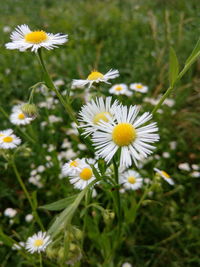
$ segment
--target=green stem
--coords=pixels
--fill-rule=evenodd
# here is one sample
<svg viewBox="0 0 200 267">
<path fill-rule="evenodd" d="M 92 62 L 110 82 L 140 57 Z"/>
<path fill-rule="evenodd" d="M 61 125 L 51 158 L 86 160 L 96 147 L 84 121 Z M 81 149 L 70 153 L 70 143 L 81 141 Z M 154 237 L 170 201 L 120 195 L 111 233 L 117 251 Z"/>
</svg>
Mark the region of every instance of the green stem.
<svg viewBox="0 0 200 267">
<path fill-rule="evenodd" d="M 48 88 L 49 88 L 55 92 L 61 103 L 64 107 L 67 113 L 68 113 L 72 120 L 76 122 L 78 126 L 78 122 L 71 107 L 69 103 L 65 101 L 65 99 L 63 97 L 54 85 L 52 80 L 48 72 L 43 59 L 42 55 L 42 51 L 43 50 L 39 49 L 37 55 L 38 55 L 38 59 L 42 67 L 45 77 L 45 82 Z"/>
<path fill-rule="evenodd" d="M 33 215 L 35 218 L 35 219 L 40 227 L 41 227 L 42 231 L 45 231 L 44 227 L 38 215 L 35 207 L 31 199 L 31 197 L 19 173 L 14 160 L 14 157 L 12 157 L 11 162 L 12 166 L 18 181 L 24 192 L 26 197 L 27 198 L 32 209 Z"/>
<path fill-rule="evenodd" d="M 116 201 L 117 205 L 118 216 L 118 220 L 121 221 L 121 208 L 120 197 L 119 190 L 117 187 L 117 190 L 115 192 Z M 118 186 L 119 181 L 118 180 L 119 178 L 118 175 L 119 177 L 118 172 L 118 167 L 114 157 L 113 161 L 114 169 L 114 171 L 115 181 Z"/>
<path fill-rule="evenodd" d="M 40 251 L 39 256 L 40 267 L 43 267 L 42 260 L 42 256 Z"/>
</svg>

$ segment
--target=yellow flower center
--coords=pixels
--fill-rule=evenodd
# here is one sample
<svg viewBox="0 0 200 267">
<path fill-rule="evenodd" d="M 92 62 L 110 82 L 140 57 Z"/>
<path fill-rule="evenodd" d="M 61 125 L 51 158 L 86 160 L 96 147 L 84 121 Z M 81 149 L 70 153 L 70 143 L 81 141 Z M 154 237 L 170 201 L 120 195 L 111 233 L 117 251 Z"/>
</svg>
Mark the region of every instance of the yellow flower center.
<svg viewBox="0 0 200 267">
<path fill-rule="evenodd" d="M 70 167 L 77 167 L 78 166 L 78 162 L 75 160 L 70 163 Z"/>
<path fill-rule="evenodd" d="M 92 177 L 93 173 L 91 169 L 89 168 L 85 168 L 81 171 L 80 176 L 80 178 L 84 180 L 88 180 Z"/>
<path fill-rule="evenodd" d="M 38 239 L 34 241 L 34 245 L 35 247 L 39 247 L 43 245 L 44 241 L 40 239 Z"/>
<path fill-rule="evenodd" d="M 97 71 L 92 71 L 87 78 L 87 80 L 96 80 L 100 78 L 103 78 L 105 76 L 103 74 Z"/>
<path fill-rule="evenodd" d="M 166 177 L 164 178 L 170 178 L 170 177 L 165 171 L 161 171 L 162 175 Z"/>
<path fill-rule="evenodd" d="M 115 91 L 121 91 L 123 89 L 122 86 L 116 86 L 115 89 Z"/>
<path fill-rule="evenodd" d="M 9 136 L 3 138 L 3 142 L 8 143 L 12 142 L 13 141 L 13 137 Z"/>
<path fill-rule="evenodd" d="M 108 112 L 103 112 L 96 114 L 93 119 L 93 123 L 96 124 L 97 124 L 101 121 L 100 120 L 106 121 L 104 122 L 108 122 L 109 121 L 108 116 L 108 115 L 112 115 Z"/>
<path fill-rule="evenodd" d="M 143 86 L 139 84 L 137 85 L 136 86 L 137 89 L 142 89 L 143 87 Z"/>
<path fill-rule="evenodd" d="M 136 131 L 132 124 L 128 123 L 121 123 L 117 125 L 116 125 L 113 130 L 112 134 L 112 138 L 115 144 L 117 144 L 119 146 L 127 146 L 133 142 L 135 140 L 136 136 Z"/>
<path fill-rule="evenodd" d="M 134 176 L 130 176 L 129 178 L 128 176 L 128 182 L 132 184 L 134 184 L 136 182 L 136 178 Z"/>
<path fill-rule="evenodd" d="M 22 120 L 25 119 L 25 115 L 22 113 L 21 112 L 18 116 L 18 119 Z"/>
<path fill-rule="evenodd" d="M 47 40 L 48 38 L 48 34 L 47 36 L 46 32 L 42 31 L 34 31 L 32 32 L 31 32 L 25 35 L 25 41 L 30 43 L 37 44 L 41 43 Z"/>
</svg>

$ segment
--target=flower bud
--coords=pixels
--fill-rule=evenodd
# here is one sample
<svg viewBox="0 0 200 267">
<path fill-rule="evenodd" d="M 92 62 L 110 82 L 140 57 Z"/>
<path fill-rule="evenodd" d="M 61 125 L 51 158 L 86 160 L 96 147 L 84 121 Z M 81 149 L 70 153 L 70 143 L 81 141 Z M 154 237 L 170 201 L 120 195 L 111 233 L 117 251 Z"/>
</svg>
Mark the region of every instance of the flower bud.
<svg viewBox="0 0 200 267">
<path fill-rule="evenodd" d="M 38 111 L 37 113 L 37 108 L 35 104 L 31 104 L 28 103 L 24 104 L 21 108 L 22 112 L 28 117 L 33 118 L 37 117 Z"/>
</svg>

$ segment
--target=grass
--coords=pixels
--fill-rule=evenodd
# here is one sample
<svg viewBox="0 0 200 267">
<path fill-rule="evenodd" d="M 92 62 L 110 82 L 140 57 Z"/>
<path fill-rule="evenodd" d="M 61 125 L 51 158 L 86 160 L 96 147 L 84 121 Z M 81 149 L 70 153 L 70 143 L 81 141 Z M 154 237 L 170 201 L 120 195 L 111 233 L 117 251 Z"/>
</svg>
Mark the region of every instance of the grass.
<svg viewBox="0 0 200 267">
<path fill-rule="evenodd" d="M 7 25 L 13 29 L 16 25 L 27 24 L 32 28 L 44 29 L 50 32 L 61 32 L 70 34 L 68 44 L 56 50 L 45 52 L 45 58 L 53 80 L 63 79 L 65 83 L 61 90 L 68 88 L 73 78 L 85 78 L 93 68 L 105 72 L 112 68 L 120 69 L 120 77 L 115 82 L 129 83 L 138 81 L 150 86 L 147 97 L 156 97 L 164 92 L 168 86 L 168 61 L 169 47 L 173 46 L 182 65 L 194 46 L 199 36 L 199 27 L 200 21 L 198 8 L 199 0 L 138 1 L 124 0 L 101 1 L 43 0 L 28 1 L 24 0 L 8 0 L 2 2 L 0 8 L 1 13 L 0 24 L 1 29 Z M 154 159 L 145 165 L 142 174 L 146 177 L 153 177 L 152 168 L 157 164 L 172 175 L 176 182 L 176 188 L 171 188 L 166 184 L 155 189 L 156 193 L 152 199 L 143 203 L 135 223 L 129 225 L 126 230 L 127 235 L 115 258 L 115 266 L 120 266 L 123 262 L 128 261 L 132 263 L 134 267 L 159 267 L 200 266 L 199 249 L 199 190 L 200 184 L 199 179 L 193 179 L 188 173 L 178 169 L 178 163 L 185 162 L 198 165 L 199 149 L 197 143 L 199 139 L 199 89 L 200 85 L 199 74 L 200 66 L 198 61 L 189 71 L 179 83 L 171 97 L 177 102 L 173 108 L 163 107 L 164 113 L 156 115 L 160 131 L 161 140 L 158 144 L 156 154 L 161 155 L 159 160 Z M 39 205 L 44 205 L 65 197 L 71 192 L 68 185 L 57 178 L 60 172 L 60 167 L 57 158 L 67 128 L 70 128 L 69 120 L 60 105 L 56 105 L 56 110 L 40 110 L 39 122 L 48 121 L 48 115 L 53 114 L 62 117 L 63 123 L 49 124 L 43 132 L 36 120 L 31 127 L 27 128 L 27 132 L 37 140 L 34 147 L 29 143 L 25 143 L 25 148 L 17 159 L 17 165 L 23 178 L 31 192 L 36 191 Z M 6 50 L 3 45 L 9 41 L 9 33 L 2 32 L 1 36 L 0 71 L 0 104 L 9 114 L 13 105 L 19 100 L 27 101 L 29 87 L 43 79 L 39 65 L 33 53 Z M 23 193 L 18 185 L 11 169 L 1 159 L 0 166 L 1 170 L 0 189 L 1 228 L 11 237 L 25 239 L 34 232 L 39 230 L 37 225 L 24 223 L 24 215 L 31 212 Z M 81 266 L 111 266 L 102 264 L 103 260 L 100 250 L 99 244 L 95 244 L 97 226 L 102 227 L 101 217 L 93 218 L 91 214 L 88 223 L 91 231 L 85 241 L 85 256 Z M 36 166 L 46 164 L 45 155 L 51 155 L 54 168 L 48 169 L 42 176 L 44 187 L 39 189 L 27 182 L 30 172 L 30 166 L 33 162 Z M 0 245 L 0 258 L 3 266 L 32 266 L 23 260 L 19 253 L 12 251 L 8 246 Z M 3 216 L 4 209 L 11 206 L 18 209 L 18 216 L 13 226 L 8 225 L 8 219 Z M 44 224 L 47 225 L 55 212 L 39 211 Z M 102 239 L 102 250 L 109 250 L 113 245 L 106 234 Z M 9 121 L 0 112 L 0 124 L 2 129 L 11 127 Z M 75 151 L 80 140 L 76 135 L 70 135 L 69 138 Z M 84 101 L 77 98 L 81 95 L 74 97 L 73 107 L 78 111 Z M 140 97 L 126 100 L 128 104 L 142 103 L 142 99 Z M 99 191 L 99 199 L 105 208 L 109 208 L 107 201 Z M 168 148 L 171 141 L 177 141 L 177 148 L 173 151 Z M 51 152 L 46 152 L 50 144 L 54 144 L 57 149 Z M 38 94 L 35 98 L 36 102 L 45 101 L 42 95 Z M 170 152 L 170 158 L 163 158 L 162 152 Z M 74 223 L 79 225 L 83 220 L 77 216 Z M 145 104 L 145 109 L 152 109 L 151 105 Z M 140 191 L 135 197 L 140 199 Z M 47 261 L 44 266 L 52 266 Z M 85 156 L 85 152 L 81 152 L 80 156 Z M 130 199 L 127 205 L 133 205 Z M 46 149 L 42 144 L 48 144 Z M 125 202 L 125 197 L 121 199 Z"/>
</svg>

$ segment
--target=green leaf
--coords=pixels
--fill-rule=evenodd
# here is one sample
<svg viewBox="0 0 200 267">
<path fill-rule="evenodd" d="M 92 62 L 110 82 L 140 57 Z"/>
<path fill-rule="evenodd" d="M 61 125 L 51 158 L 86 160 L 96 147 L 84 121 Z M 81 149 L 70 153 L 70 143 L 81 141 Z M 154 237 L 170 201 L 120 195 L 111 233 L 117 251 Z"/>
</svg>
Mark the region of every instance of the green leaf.
<svg viewBox="0 0 200 267">
<path fill-rule="evenodd" d="M 175 50 L 171 47 L 170 47 L 169 64 L 169 77 L 170 85 L 174 85 L 175 82 L 178 76 L 179 72 L 179 64 L 178 59 L 176 55 Z"/>
<path fill-rule="evenodd" d="M 0 230 L 0 242 L 1 240 L 4 244 L 10 246 L 11 248 L 14 243 L 13 239 L 6 235 L 6 233 L 5 235 L 1 229 Z"/>
<path fill-rule="evenodd" d="M 56 211 L 61 210 L 65 208 L 71 204 L 73 203 L 77 196 L 77 194 L 72 196 L 71 196 L 60 200 L 52 203 L 50 204 L 44 205 L 39 207 L 39 208 L 44 209 L 50 210 L 52 211 Z"/>
<path fill-rule="evenodd" d="M 196 44 L 191 54 L 188 58 L 185 63 L 185 65 L 191 65 L 196 59 L 200 54 L 200 37 Z"/>
</svg>

